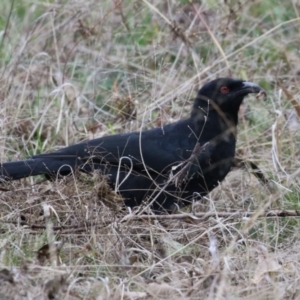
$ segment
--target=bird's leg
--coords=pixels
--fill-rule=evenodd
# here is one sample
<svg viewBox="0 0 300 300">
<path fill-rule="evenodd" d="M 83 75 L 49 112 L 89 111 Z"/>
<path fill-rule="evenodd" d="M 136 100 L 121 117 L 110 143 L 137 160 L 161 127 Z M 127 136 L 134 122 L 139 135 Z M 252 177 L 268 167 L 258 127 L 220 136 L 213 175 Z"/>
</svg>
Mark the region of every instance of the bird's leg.
<svg viewBox="0 0 300 300">
<path fill-rule="evenodd" d="M 246 169 L 249 167 L 251 168 L 254 175 L 262 184 L 266 185 L 270 183 L 270 180 L 267 178 L 265 176 L 258 166 L 253 162 L 248 160 L 244 160 L 239 158 L 234 158 L 233 161 L 233 167 L 242 168 L 242 169 Z"/>
</svg>

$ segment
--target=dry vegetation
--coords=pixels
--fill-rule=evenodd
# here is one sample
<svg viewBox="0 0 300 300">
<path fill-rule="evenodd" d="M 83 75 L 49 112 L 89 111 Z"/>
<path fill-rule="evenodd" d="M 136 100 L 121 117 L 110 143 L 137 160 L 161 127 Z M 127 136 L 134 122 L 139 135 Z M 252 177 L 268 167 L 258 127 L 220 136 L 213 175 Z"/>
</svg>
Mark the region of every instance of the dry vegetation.
<svg viewBox="0 0 300 300">
<path fill-rule="evenodd" d="M 300 127 L 294 105 L 300 102 L 299 5 L 297 0 L 235 1 L 200 1 L 118 0 L 88 0 L 38 1 L 1 1 L 0 88 L 0 157 L 1 161 L 21 159 L 30 155 L 56 149 L 88 138 L 158 126 L 188 116 L 193 95 L 202 84 L 217 77 L 226 76 L 240 77 L 259 83 L 268 91 L 266 103 L 250 97 L 241 110 L 238 145 L 238 156 L 254 161 L 273 182 L 272 187 L 262 186 L 248 170 L 236 170 L 230 173 L 220 187 L 192 207 L 193 212 L 207 212 L 210 216 L 202 218 L 137 219 L 134 212 L 118 209 L 121 199 L 108 189 L 104 179 L 97 174 L 65 178 L 50 182 L 37 178 L 2 184 L 0 194 L 0 299 L 266 299 L 300 299 L 300 224 L 298 217 L 258 218 L 258 214 L 245 218 L 229 215 L 233 211 L 256 212 L 273 209 L 299 209 L 300 193 L 298 182 Z"/>
</svg>

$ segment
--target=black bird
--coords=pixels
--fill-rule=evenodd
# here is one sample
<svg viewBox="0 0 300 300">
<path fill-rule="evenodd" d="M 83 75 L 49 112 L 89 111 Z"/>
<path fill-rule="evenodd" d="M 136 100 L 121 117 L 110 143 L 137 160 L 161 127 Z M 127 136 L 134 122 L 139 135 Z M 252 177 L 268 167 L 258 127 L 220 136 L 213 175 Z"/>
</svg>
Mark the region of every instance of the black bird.
<svg viewBox="0 0 300 300">
<path fill-rule="evenodd" d="M 155 211 L 173 211 L 176 206 L 182 207 L 190 204 L 193 199 L 198 199 L 207 194 L 221 182 L 230 170 L 235 154 L 238 117 L 238 110 L 245 96 L 251 93 L 265 94 L 264 90 L 257 84 L 238 79 L 224 78 L 219 78 L 204 85 L 199 91 L 192 107 L 190 118 L 149 130 L 108 136 L 79 143 L 51 153 L 36 155 L 22 161 L 8 162 L 0 164 L 0 180 L 13 180 L 36 175 L 45 174 L 49 177 L 59 175 L 67 175 L 76 170 L 87 172 L 97 169 L 103 174 L 107 175 L 109 185 L 124 197 L 125 206 L 133 207 L 147 200 Z"/>
</svg>

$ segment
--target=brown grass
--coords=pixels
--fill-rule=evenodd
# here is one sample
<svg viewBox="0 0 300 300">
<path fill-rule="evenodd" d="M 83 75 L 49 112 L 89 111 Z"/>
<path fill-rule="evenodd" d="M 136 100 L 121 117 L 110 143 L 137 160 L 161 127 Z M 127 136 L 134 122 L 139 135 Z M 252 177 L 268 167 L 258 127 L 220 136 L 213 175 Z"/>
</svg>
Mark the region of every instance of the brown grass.
<svg viewBox="0 0 300 300">
<path fill-rule="evenodd" d="M 100 174 L 80 175 L 49 182 L 31 178 L 1 185 L 0 198 L 0 299 L 298 299 L 300 295 L 299 221 L 297 217 L 277 218 L 243 218 L 217 217 L 218 212 L 247 211 L 259 212 L 265 209 L 299 209 L 299 122 L 293 106 L 300 101 L 299 68 L 299 5 L 275 0 L 261 1 L 204 2 L 146 0 L 140 1 L 77 0 L 38 2 L 20 0 L 13 3 L 6 1 L 1 2 L 0 95 L 0 155 L 1 161 L 21 159 L 30 155 L 60 148 L 88 138 L 158 126 L 188 116 L 192 99 L 200 85 L 216 77 L 229 76 L 245 78 L 263 85 L 268 93 L 268 102 L 248 99 L 243 107 L 239 129 L 238 153 L 240 157 L 254 161 L 273 182 L 272 189 L 262 186 L 248 170 L 233 170 L 219 187 L 186 211 L 215 213 L 216 217 L 201 219 L 132 219 L 134 211 L 119 209 L 120 197 L 108 188 Z"/>
</svg>

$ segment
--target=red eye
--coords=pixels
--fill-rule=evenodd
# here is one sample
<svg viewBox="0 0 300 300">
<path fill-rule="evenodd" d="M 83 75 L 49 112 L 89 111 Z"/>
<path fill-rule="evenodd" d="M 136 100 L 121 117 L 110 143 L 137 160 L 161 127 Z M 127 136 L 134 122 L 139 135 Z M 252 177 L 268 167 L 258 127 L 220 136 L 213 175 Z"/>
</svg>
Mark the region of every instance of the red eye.
<svg viewBox="0 0 300 300">
<path fill-rule="evenodd" d="M 221 92 L 221 93 L 225 94 L 229 92 L 229 88 L 225 86 L 223 86 L 223 88 L 222 86 L 220 90 Z"/>
</svg>

